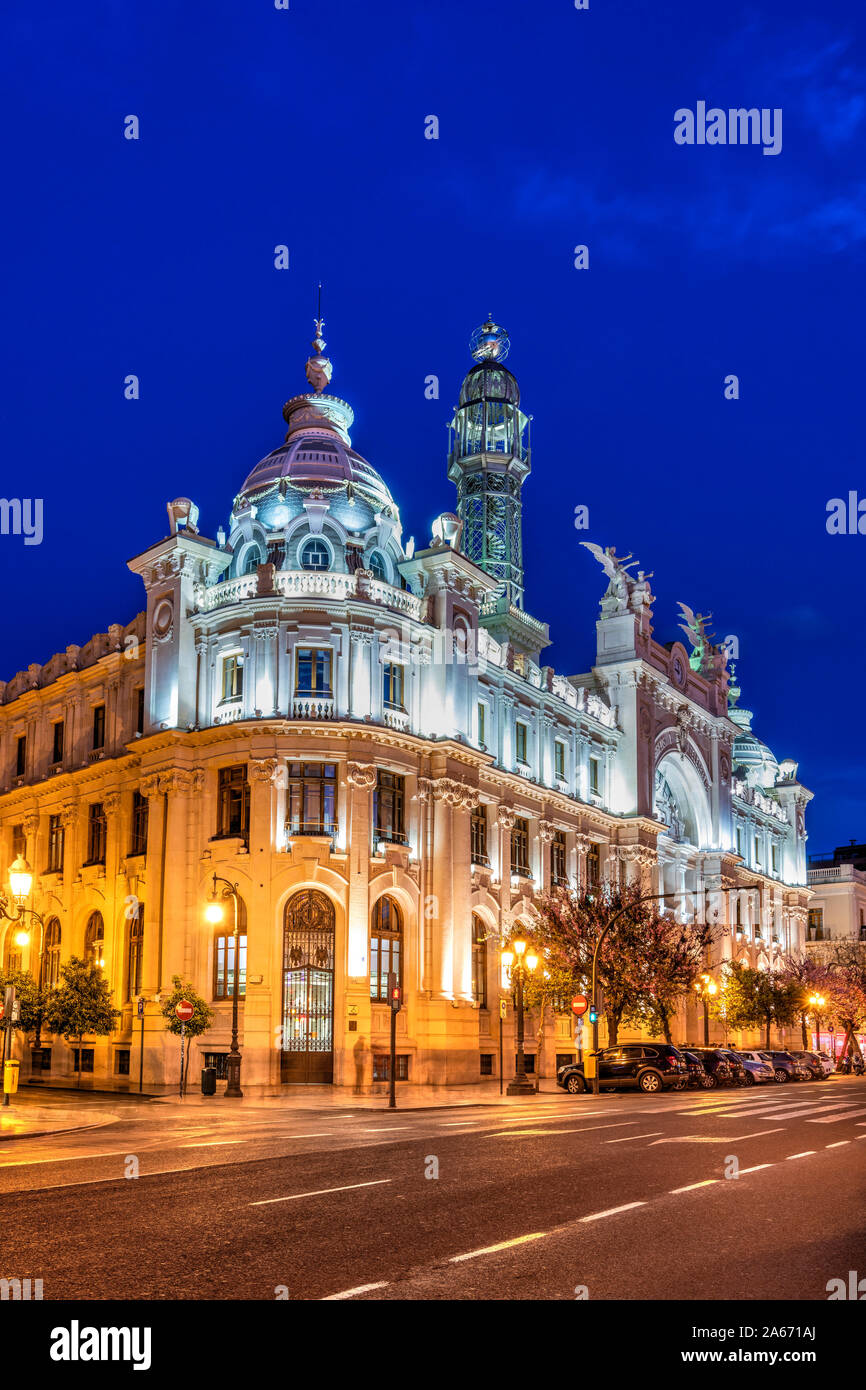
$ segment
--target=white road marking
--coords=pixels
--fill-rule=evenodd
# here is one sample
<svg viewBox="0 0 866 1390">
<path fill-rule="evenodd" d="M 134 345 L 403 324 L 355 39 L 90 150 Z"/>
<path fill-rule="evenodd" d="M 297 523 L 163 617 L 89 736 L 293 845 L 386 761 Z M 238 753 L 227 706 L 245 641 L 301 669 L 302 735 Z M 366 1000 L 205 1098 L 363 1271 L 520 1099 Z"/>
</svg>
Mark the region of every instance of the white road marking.
<svg viewBox="0 0 866 1390">
<path fill-rule="evenodd" d="M 807 1156 L 812 1156 L 816 1151 L 805 1151 L 792 1155 L 787 1156 L 787 1160 L 795 1159 Z"/>
<path fill-rule="evenodd" d="M 838 1141 L 824 1146 L 829 1149 L 832 1148 L 844 1146 L 852 1141 L 847 1140 L 842 1141 Z"/>
<path fill-rule="evenodd" d="M 287 1134 L 281 1137 L 287 1139 L 299 1139 L 313 1137 L 329 1137 L 334 1132 L 312 1132 L 314 1133 L 293 1134 Z"/>
<path fill-rule="evenodd" d="M 448 1261 L 454 1263 L 464 1261 L 524 1244 L 544 1237 L 548 1233 L 532 1233 L 453 1257 Z"/>
<path fill-rule="evenodd" d="M 771 1163 L 767 1163 L 765 1164 L 755 1165 L 751 1167 L 739 1170 L 739 1177 L 747 1173 L 759 1171 L 775 1165 Z"/>
<path fill-rule="evenodd" d="M 676 1189 L 669 1190 L 670 1195 L 675 1195 L 680 1193 L 687 1192 L 718 1183 L 720 1179 L 709 1179 L 690 1184 Z"/>
<path fill-rule="evenodd" d="M 215 1147 L 239 1144 L 251 1141 L 245 1139 L 232 1139 L 230 1140 L 216 1141 L 212 1140 L 187 1142 L 177 1146 L 183 1148 L 190 1147 Z"/>
<path fill-rule="evenodd" d="M 611 1144 L 625 1142 L 630 1142 L 634 1140 L 653 1137 L 664 1132 L 649 1132 L 649 1133 L 632 1136 L 626 1136 L 610 1141 L 602 1141 L 606 1144 Z"/>
<path fill-rule="evenodd" d="M 392 1179 L 380 1179 L 328 1189 L 324 1189 L 285 1196 L 272 1199 L 259 1200 L 246 1205 L 250 1206 L 266 1205 L 285 1201 L 294 1200 L 350 1190 L 391 1183 Z"/>
<path fill-rule="evenodd" d="M 581 1222 L 588 1222 L 593 1221 L 617 1214 L 647 1204 L 642 1201 L 634 1202 L 593 1214 L 580 1218 Z"/>
<path fill-rule="evenodd" d="M 350 1299 L 364 1293 L 389 1286 L 387 1280 L 363 1285 L 325 1297 L 319 1301 L 337 1301 Z"/>
<path fill-rule="evenodd" d="M 685 1142 L 710 1143 L 722 1143 L 726 1144 L 752 1138 L 783 1131 L 787 1127 L 779 1127 L 774 1129 L 737 1136 L 700 1136 L 694 1135 L 678 1136 L 655 1140 L 653 1147 L 657 1144 Z"/>
<path fill-rule="evenodd" d="M 494 1122 L 503 1124 L 516 1123 L 524 1123 L 530 1119 L 537 1123 L 543 1122 L 548 1123 L 554 1123 L 573 1118 L 583 1119 L 611 1112 L 602 1110 L 591 1112 L 584 1112 L 578 1116 L 574 1117 L 572 1113 L 567 1112 L 549 1116 L 538 1116 L 531 1112 L 503 1119 L 498 1119 Z"/>
<path fill-rule="evenodd" d="M 487 1137 L 516 1137 L 522 1135 L 541 1135 L 548 1137 L 564 1134 L 582 1133 L 602 1129 L 628 1126 L 638 1121 L 629 1121 L 627 1122 L 618 1122 L 608 1125 L 586 1126 L 579 1128 L 572 1128 L 554 1131 L 531 1130 L 519 1131 L 499 1131 Z"/>
<path fill-rule="evenodd" d="M 362 1132 L 390 1132 L 398 1130 L 404 1130 L 410 1127 L 408 1126 L 387 1126 L 383 1127 L 368 1127 Z"/>
<path fill-rule="evenodd" d="M 808 1120 L 809 1123 L 831 1123 L 851 1119 L 857 1115 L 866 1114 L 866 1109 L 858 1109 L 856 1110 L 847 1112 L 840 1115 L 834 1115 Z"/>
<path fill-rule="evenodd" d="M 59 1162 L 73 1162 L 100 1157 L 125 1155 L 129 1153 L 129 1147 L 114 1151 L 105 1151 L 98 1153 L 85 1153 L 71 1152 L 67 1154 L 48 1158 L 42 1158 L 36 1155 L 31 1159 L 0 1162 L 0 1171 L 15 1166 L 39 1166 L 43 1164 Z"/>
</svg>

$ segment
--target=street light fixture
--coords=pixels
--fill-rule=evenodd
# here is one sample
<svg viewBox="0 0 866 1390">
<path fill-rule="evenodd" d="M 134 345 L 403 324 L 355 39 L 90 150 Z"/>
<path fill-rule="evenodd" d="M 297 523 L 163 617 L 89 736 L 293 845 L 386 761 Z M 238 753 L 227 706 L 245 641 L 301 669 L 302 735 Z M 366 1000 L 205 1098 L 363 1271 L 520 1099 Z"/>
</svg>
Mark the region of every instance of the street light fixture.
<svg viewBox="0 0 866 1390">
<path fill-rule="evenodd" d="M 23 949 L 31 944 L 31 932 L 22 923 L 27 915 L 39 926 L 40 936 L 37 983 L 41 992 L 45 935 L 45 925 L 42 914 L 24 904 L 32 889 L 33 873 L 27 861 L 19 854 L 10 866 L 8 874 L 10 894 L 15 906 L 14 912 L 9 910 L 9 898 L 0 891 L 0 918 L 7 918 L 11 923 L 22 922 L 14 938 L 16 944 Z M 37 1015 L 34 1044 L 31 1050 L 31 1084 L 42 1084 L 41 1063 L 42 1053 L 41 1040 L 42 1010 L 40 1005 Z"/>
<path fill-rule="evenodd" d="M 243 1098 L 243 1092 L 240 1085 L 241 1075 L 241 1056 L 238 1045 L 238 1021 L 240 958 L 240 939 L 237 884 L 214 874 L 211 899 L 205 907 L 204 914 L 206 921 L 212 924 L 219 924 L 224 919 L 224 909 L 220 901 L 231 897 L 233 904 L 234 965 L 232 999 L 232 1036 L 230 1049 L 226 1062 L 227 1087 L 223 1095 L 227 1098 Z M 222 888 L 218 893 L 217 884 L 221 884 Z"/>
<path fill-rule="evenodd" d="M 704 1045 L 709 1048 L 709 1000 L 718 993 L 718 986 L 709 974 L 703 973 L 693 986 L 703 1004 L 704 1022 Z"/>
<path fill-rule="evenodd" d="M 533 950 L 527 950 L 527 942 L 520 938 L 513 941 L 511 948 L 507 947 L 501 952 L 501 960 L 516 988 L 516 1019 L 517 1023 L 516 1046 L 516 1062 L 515 1075 L 506 1088 L 506 1095 L 529 1095 L 535 1093 L 535 1087 L 527 1078 L 525 1067 L 524 1036 L 524 984 L 527 977 L 534 972 L 538 964 L 538 956 Z"/>
<path fill-rule="evenodd" d="M 820 1049 L 821 1042 L 820 1038 L 821 1028 L 821 1021 L 820 1012 L 825 1006 L 827 1001 L 823 996 L 817 993 L 813 993 L 810 997 L 808 1002 L 813 1007 L 813 1011 L 815 1015 L 817 1044 Z"/>
</svg>

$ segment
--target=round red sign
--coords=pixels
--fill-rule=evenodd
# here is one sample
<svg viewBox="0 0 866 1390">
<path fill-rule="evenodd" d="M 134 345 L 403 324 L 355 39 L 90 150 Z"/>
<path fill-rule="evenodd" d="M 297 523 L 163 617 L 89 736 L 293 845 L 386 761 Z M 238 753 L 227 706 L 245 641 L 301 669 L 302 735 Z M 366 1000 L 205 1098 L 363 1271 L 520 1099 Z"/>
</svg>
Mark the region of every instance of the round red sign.
<svg viewBox="0 0 866 1390">
<path fill-rule="evenodd" d="M 194 1007 L 189 1001 L 181 1000 L 176 1006 L 175 1012 L 178 1019 L 183 1023 L 189 1022 L 193 1016 L 194 1012 Z"/>
<path fill-rule="evenodd" d="M 586 1011 L 588 1007 L 588 1000 L 585 995 L 579 994 L 572 999 L 571 1006 L 572 1012 L 578 1017 L 582 1016 Z"/>
</svg>

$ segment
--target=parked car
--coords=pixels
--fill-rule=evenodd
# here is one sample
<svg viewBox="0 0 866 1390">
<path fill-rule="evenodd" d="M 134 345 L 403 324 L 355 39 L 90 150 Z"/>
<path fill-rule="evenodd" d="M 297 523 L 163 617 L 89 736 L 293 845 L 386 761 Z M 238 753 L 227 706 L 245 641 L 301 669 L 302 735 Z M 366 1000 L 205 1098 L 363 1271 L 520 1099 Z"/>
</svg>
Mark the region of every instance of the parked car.
<svg viewBox="0 0 866 1390">
<path fill-rule="evenodd" d="M 692 1051 L 680 1049 L 688 1067 L 688 1085 L 710 1090 L 715 1084 L 711 1075 L 704 1066 L 700 1057 Z"/>
<path fill-rule="evenodd" d="M 818 1051 L 815 1055 L 820 1059 L 826 1077 L 830 1075 L 835 1071 L 835 1062 L 831 1055 L 825 1051 Z"/>
<path fill-rule="evenodd" d="M 737 1052 L 728 1048 L 719 1048 L 717 1050 L 721 1055 L 728 1062 L 734 1084 L 743 1086 L 748 1084 L 747 1078 L 748 1074 L 744 1063 Z"/>
<path fill-rule="evenodd" d="M 757 1051 L 739 1051 L 738 1055 L 746 1071 L 746 1085 L 761 1084 L 774 1081 L 775 1077 L 774 1070 L 771 1064 L 762 1058 Z"/>
<path fill-rule="evenodd" d="M 811 1078 L 815 1080 L 821 1080 L 825 1079 L 826 1075 L 823 1064 L 818 1055 L 812 1052 L 803 1050 L 792 1050 L 792 1055 L 795 1059 L 803 1062 L 809 1071 Z"/>
<path fill-rule="evenodd" d="M 712 1086 L 727 1086 L 734 1084 L 734 1077 L 730 1063 L 721 1049 L 716 1049 L 689 1045 L 688 1050 L 698 1057 L 710 1078 Z"/>
<path fill-rule="evenodd" d="M 648 1094 L 654 1094 L 683 1084 L 688 1078 L 687 1064 L 678 1049 L 664 1042 L 656 1043 L 629 1044 L 601 1049 L 598 1054 L 598 1073 L 600 1087 L 622 1089 L 637 1088 Z M 584 1076 L 584 1063 L 563 1064 L 557 1071 L 557 1084 L 571 1094 L 579 1094 L 589 1089 L 592 1083 Z"/>
<path fill-rule="evenodd" d="M 804 1062 L 796 1060 L 789 1051 L 778 1050 L 762 1051 L 758 1054 L 773 1066 L 776 1083 L 787 1083 L 793 1081 L 806 1081 L 811 1079 L 811 1073 Z"/>
</svg>

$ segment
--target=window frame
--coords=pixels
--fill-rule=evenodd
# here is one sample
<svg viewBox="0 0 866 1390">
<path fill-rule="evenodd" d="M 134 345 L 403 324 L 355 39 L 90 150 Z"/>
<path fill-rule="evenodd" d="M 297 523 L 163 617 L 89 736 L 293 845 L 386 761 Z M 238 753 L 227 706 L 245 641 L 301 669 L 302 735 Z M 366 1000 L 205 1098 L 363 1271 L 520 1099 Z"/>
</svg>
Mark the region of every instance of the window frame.
<svg viewBox="0 0 866 1390">
<path fill-rule="evenodd" d="M 376 785 L 373 791 L 373 827 L 376 840 L 406 845 L 408 841 L 405 829 L 406 781 L 405 776 L 385 768 L 378 768 Z M 383 803 L 385 808 L 390 807 L 391 815 L 383 815 Z"/>
<path fill-rule="evenodd" d="M 62 816 L 58 813 L 53 813 L 49 815 L 48 836 L 48 849 L 46 873 L 62 873 L 64 868 L 65 844 L 65 828 L 62 822 Z"/>
<path fill-rule="evenodd" d="M 246 843 L 249 839 L 250 805 L 250 790 L 246 763 L 225 765 L 217 770 L 217 832 L 214 839 L 241 839 Z M 235 815 L 235 805 L 239 808 Z"/>
<path fill-rule="evenodd" d="M 295 668 L 294 693 L 296 698 L 333 698 L 333 687 L 334 653 L 332 648 L 327 646 L 318 646 L 306 647 L 296 646 L 295 651 Z M 310 660 L 310 687 L 301 687 L 301 663 L 308 653 Z M 321 685 L 317 684 L 319 673 L 319 657 L 327 659 L 322 664 L 326 666 Z"/>
<path fill-rule="evenodd" d="M 87 858 L 84 866 L 105 865 L 107 857 L 107 819 L 104 802 L 92 802 L 88 804 L 87 819 Z"/>
<path fill-rule="evenodd" d="M 528 726 L 526 722 L 521 720 L 515 720 L 515 762 L 528 767 Z"/>
<path fill-rule="evenodd" d="M 93 705 L 92 734 L 92 752 L 105 751 L 106 723 L 106 707 L 104 703 Z"/>
<path fill-rule="evenodd" d="M 521 816 L 515 816 L 510 838 L 510 853 L 511 875 L 527 879 L 532 877 L 529 860 L 530 850 L 530 833 L 529 818 Z M 520 847 L 524 852 L 522 858 L 517 855 Z"/>
<path fill-rule="evenodd" d="M 404 965 L 404 925 L 402 909 L 394 897 L 385 893 L 376 900 L 371 911 L 369 935 L 369 968 L 370 998 L 372 1003 L 389 1004 L 388 987 L 388 974 L 393 970 L 397 975 L 397 982 L 402 988 Z M 389 926 L 392 914 L 397 926 Z"/>
<path fill-rule="evenodd" d="M 405 666 L 400 663 L 389 661 L 383 663 L 383 704 L 385 709 L 405 712 Z M 392 697 L 396 694 L 400 697 L 396 700 Z"/>
</svg>

